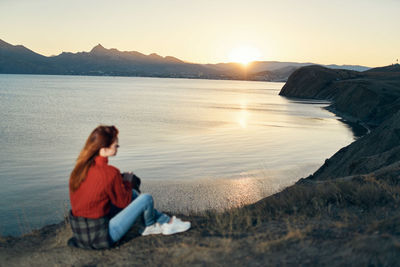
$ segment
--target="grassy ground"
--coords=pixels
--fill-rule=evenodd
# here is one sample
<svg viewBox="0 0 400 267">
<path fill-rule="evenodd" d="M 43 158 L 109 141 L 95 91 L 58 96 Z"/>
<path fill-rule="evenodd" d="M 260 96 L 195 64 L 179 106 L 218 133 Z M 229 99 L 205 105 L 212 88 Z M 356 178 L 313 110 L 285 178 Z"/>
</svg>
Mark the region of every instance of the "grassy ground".
<svg viewBox="0 0 400 267">
<path fill-rule="evenodd" d="M 314 181 L 303 180 L 279 193 L 252 205 L 223 212 L 208 211 L 201 214 L 193 214 L 185 218 L 192 221 L 193 228 L 188 232 L 171 236 L 155 236 L 139 237 L 135 226 L 115 249 L 99 251 L 84 250 L 67 247 L 66 242 L 72 234 L 68 224 L 62 223 L 45 228 L 20 238 L 1 238 L 0 243 L 0 266 L 50 265 L 99 266 L 114 265 L 118 266 L 131 265 L 150 265 L 178 266 L 199 265 L 228 266 L 232 265 L 271 266 L 316 265 L 343 266 L 396 266 L 400 260 L 400 184 L 399 179 L 400 169 L 397 165 L 384 171 L 365 175 L 340 178 L 330 181 Z"/>
</svg>

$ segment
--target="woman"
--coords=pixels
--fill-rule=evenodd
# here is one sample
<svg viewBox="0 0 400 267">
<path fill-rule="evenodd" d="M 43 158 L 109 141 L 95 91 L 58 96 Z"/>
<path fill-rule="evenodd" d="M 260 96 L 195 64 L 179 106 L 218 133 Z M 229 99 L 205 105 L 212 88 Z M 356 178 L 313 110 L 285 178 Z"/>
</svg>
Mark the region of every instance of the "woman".
<svg viewBox="0 0 400 267">
<path fill-rule="evenodd" d="M 172 218 L 154 209 L 152 196 L 148 194 L 139 194 L 134 188 L 134 180 L 135 176 L 131 173 L 126 173 L 122 175 L 118 169 L 108 164 L 108 157 L 116 155 L 118 148 L 118 129 L 113 126 L 97 126 L 90 135 L 77 160 L 75 167 L 70 176 L 69 186 L 70 192 L 71 210 L 69 215 L 71 227 L 75 237 L 69 240 L 69 245 L 81 247 L 98 249 L 111 247 L 124 236 L 139 217 L 143 219 L 145 228 L 141 235 L 160 234 L 168 235 L 186 231 L 191 227 L 190 222 L 184 222 L 174 216 Z M 122 210 L 114 216 L 111 211 L 112 206 Z"/>
</svg>

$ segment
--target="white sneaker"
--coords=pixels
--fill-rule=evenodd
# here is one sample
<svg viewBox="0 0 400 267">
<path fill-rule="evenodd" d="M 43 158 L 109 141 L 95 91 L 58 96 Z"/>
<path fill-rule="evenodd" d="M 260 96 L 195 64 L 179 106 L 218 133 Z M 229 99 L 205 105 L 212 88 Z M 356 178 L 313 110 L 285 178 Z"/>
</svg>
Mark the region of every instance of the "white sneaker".
<svg viewBox="0 0 400 267">
<path fill-rule="evenodd" d="M 172 222 L 170 223 L 165 223 L 161 225 L 162 233 L 164 235 L 170 235 L 186 231 L 191 227 L 191 223 L 189 222 L 185 222 L 174 216 L 173 215 Z"/>
<path fill-rule="evenodd" d="M 145 228 L 141 234 L 143 236 L 156 234 L 160 234 L 162 233 L 162 229 L 160 224 L 158 223 L 153 223 L 155 224 L 145 227 Z"/>
</svg>

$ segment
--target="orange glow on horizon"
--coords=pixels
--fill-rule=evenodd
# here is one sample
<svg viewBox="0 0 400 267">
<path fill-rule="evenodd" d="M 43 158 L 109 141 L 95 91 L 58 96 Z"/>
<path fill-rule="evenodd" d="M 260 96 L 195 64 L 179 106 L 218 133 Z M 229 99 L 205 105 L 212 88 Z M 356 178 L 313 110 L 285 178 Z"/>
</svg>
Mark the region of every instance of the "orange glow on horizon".
<svg viewBox="0 0 400 267">
<path fill-rule="evenodd" d="M 249 63 L 260 59 L 261 55 L 259 50 L 257 48 L 250 46 L 238 46 L 231 50 L 230 54 L 229 55 L 229 59 L 231 62 L 235 62 L 243 64 L 246 67 Z"/>
</svg>

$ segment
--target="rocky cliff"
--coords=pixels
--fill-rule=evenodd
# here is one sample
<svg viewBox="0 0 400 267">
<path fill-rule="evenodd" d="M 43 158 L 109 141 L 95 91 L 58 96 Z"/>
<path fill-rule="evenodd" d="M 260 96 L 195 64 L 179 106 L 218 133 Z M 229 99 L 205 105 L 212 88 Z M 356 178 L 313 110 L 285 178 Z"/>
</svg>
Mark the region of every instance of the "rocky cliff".
<svg viewBox="0 0 400 267">
<path fill-rule="evenodd" d="M 338 112 L 343 113 L 348 119 L 363 122 L 372 127 L 377 126 L 400 109 L 400 66 L 396 65 L 383 68 L 372 69 L 365 72 L 358 72 L 354 71 L 329 69 L 321 66 L 314 65 L 298 69 L 292 74 L 285 85 L 281 90 L 280 95 L 289 97 L 323 99 L 332 101 L 331 109 L 335 109 Z"/>
<path fill-rule="evenodd" d="M 280 95 L 290 97 L 323 99 L 332 101 L 330 109 L 351 120 L 364 123 L 373 130 L 348 146 L 341 149 L 333 156 L 325 161 L 324 165 L 308 178 L 312 180 L 322 180 L 371 173 L 387 167 L 400 161 L 400 66 L 393 65 L 387 67 L 379 68 L 364 72 L 359 72 L 343 70 L 333 70 L 318 66 L 310 66 L 299 69 L 290 76 L 287 83 L 282 89 Z"/>
</svg>

